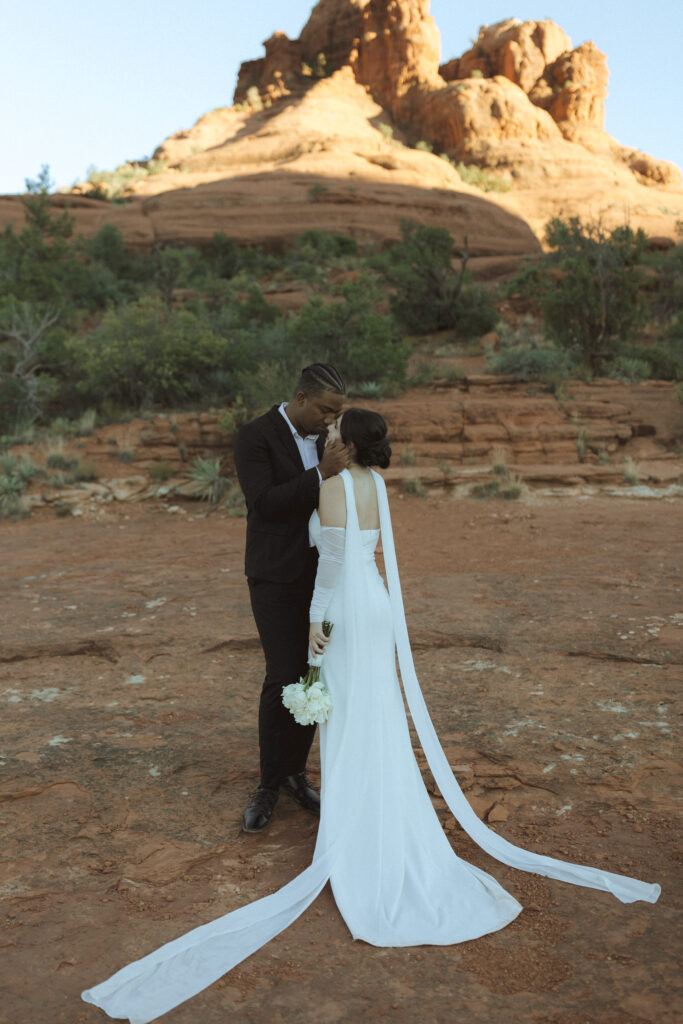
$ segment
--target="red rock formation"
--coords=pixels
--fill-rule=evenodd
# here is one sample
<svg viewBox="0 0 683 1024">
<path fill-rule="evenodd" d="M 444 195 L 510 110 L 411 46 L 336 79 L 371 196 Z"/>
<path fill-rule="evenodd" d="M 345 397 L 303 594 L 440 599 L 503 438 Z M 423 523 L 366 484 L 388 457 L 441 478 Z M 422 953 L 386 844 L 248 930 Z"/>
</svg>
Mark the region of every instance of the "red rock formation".
<svg viewBox="0 0 683 1024">
<path fill-rule="evenodd" d="M 416 87 L 440 88 L 443 84 L 438 73 L 440 50 L 440 37 L 434 21 L 429 14 L 429 0 L 371 0 L 363 13 L 362 32 L 358 42 L 357 53 L 352 64 L 357 80 L 367 87 L 375 99 L 399 119 L 406 117 L 405 95 Z"/>
<path fill-rule="evenodd" d="M 577 122 L 593 124 L 601 128 L 604 124 L 604 105 L 607 94 L 608 74 L 606 57 L 591 41 L 570 52 L 562 54 L 549 68 L 545 75 L 552 77 L 553 89 L 553 97 L 548 106 L 549 111 L 557 123 L 568 122 Z"/>
<path fill-rule="evenodd" d="M 264 58 L 245 62 L 240 67 L 234 98 L 235 103 L 249 101 L 251 89 L 256 88 L 260 95 L 273 99 L 291 93 L 301 85 L 302 73 L 302 50 L 300 41 L 291 39 L 283 32 L 275 32 L 264 44 L 266 54 Z"/>
<path fill-rule="evenodd" d="M 448 82 L 467 79 L 478 73 L 485 78 L 504 76 L 520 88 L 535 105 L 547 110 L 556 122 L 581 122 L 602 127 L 604 122 L 604 103 L 607 92 L 608 75 L 605 56 L 590 41 L 572 51 L 570 39 L 559 26 L 548 20 L 540 22 L 521 22 L 517 19 L 508 19 L 494 25 L 481 27 L 477 43 L 461 57 L 442 66 L 440 72 Z"/>
<path fill-rule="evenodd" d="M 361 35 L 363 20 L 363 12 L 371 0 L 320 0 L 312 11 L 299 39 L 304 60 L 310 64 L 315 61 L 318 54 L 323 53 L 330 68 L 336 70 L 348 64 L 357 39 Z"/>
<path fill-rule="evenodd" d="M 571 48 L 571 42 L 561 28 L 548 20 L 540 22 L 521 22 L 514 17 L 491 26 L 482 27 L 476 44 L 460 58 L 451 61 L 441 67 L 440 72 L 447 81 L 472 77 L 473 72 L 478 71 L 485 77 L 504 76 L 529 94 L 544 74 L 547 67 L 563 53 Z"/>
<path fill-rule="evenodd" d="M 659 185 L 680 184 L 680 172 L 672 165 L 614 143 L 603 131 L 608 75 L 605 55 L 590 41 L 572 50 L 570 38 L 552 20 L 522 22 L 514 17 L 480 29 L 478 38 L 471 50 L 439 67 L 439 33 L 429 13 L 429 0 L 319 0 L 298 41 L 292 41 L 280 32 L 267 41 L 265 58 L 242 65 L 234 98 L 244 101 L 248 88 L 256 86 L 261 96 L 277 97 L 310 86 L 301 74 L 304 62 L 312 64 L 324 53 L 328 70 L 350 65 L 356 78 L 414 142 L 421 137 L 456 159 L 508 170 L 516 179 L 529 181 L 560 160 L 560 175 L 572 174 L 572 165 L 585 169 L 590 154 L 627 169 L 641 182 Z M 582 152 L 538 150 L 539 143 L 557 145 L 561 137 L 582 147 Z"/>
<path fill-rule="evenodd" d="M 602 129 L 608 73 L 605 58 L 591 42 L 574 49 L 564 31 L 550 21 L 527 22 L 511 19 L 481 29 L 476 44 L 460 57 L 439 67 L 439 38 L 426 0 L 319 0 L 297 41 L 278 31 L 265 42 L 265 56 L 241 66 L 235 98 L 239 106 L 209 111 L 192 128 L 171 135 L 154 154 L 167 168 L 128 185 L 126 206 L 115 206 L 72 195 L 54 199 L 71 203 L 78 230 L 90 235 L 107 221 L 120 227 L 128 244 L 146 246 L 159 241 L 201 242 L 219 229 L 246 242 L 287 244 L 307 227 L 347 232 L 360 239 L 394 239 L 407 212 L 422 222 L 444 224 L 458 237 L 467 234 L 474 259 L 511 258 L 535 250 L 551 216 L 599 217 L 608 228 L 623 222 L 625 216 L 652 236 L 673 236 L 683 211 L 679 169 L 617 142 Z M 451 163 L 412 145 L 421 140 L 431 143 L 437 153 L 496 172 L 513 187 L 504 195 L 487 194 L 462 179 Z M 0 223 L 22 224 L 24 211 L 18 199 L 0 199 Z M 393 120 L 394 138 L 387 138 L 376 126 Z M 74 191 L 90 192 L 86 183 Z"/>
</svg>

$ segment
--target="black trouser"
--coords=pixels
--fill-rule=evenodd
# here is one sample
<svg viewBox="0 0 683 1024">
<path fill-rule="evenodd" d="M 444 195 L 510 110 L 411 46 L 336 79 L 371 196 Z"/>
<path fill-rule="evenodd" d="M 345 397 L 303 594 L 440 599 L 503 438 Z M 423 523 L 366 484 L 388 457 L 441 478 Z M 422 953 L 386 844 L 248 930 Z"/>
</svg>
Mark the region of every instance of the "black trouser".
<svg viewBox="0 0 683 1024">
<path fill-rule="evenodd" d="M 311 548 L 306 568 L 300 577 L 293 582 L 279 583 L 253 578 L 248 579 L 252 608 L 266 660 L 266 674 L 261 694 L 259 710 L 259 733 L 261 784 L 275 789 L 285 777 L 304 771 L 308 754 L 315 734 L 315 726 L 302 726 L 296 723 L 291 713 L 282 703 L 282 687 L 295 682 L 307 671 L 309 612 L 317 567 L 317 550 Z"/>
</svg>

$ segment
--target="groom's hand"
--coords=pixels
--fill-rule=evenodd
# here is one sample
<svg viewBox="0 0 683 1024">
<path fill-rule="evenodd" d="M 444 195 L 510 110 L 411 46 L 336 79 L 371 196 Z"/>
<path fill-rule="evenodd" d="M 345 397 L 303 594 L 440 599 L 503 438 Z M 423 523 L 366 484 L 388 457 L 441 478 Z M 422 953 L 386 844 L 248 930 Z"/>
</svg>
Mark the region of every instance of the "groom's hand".
<svg viewBox="0 0 683 1024">
<path fill-rule="evenodd" d="M 350 457 L 347 447 L 340 441 L 332 441 L 325 449 L 321 460 L 318 467 L 323 480 L 340 473 L 344 469 L 348 467 L 350 461 Z"/>
</svg>

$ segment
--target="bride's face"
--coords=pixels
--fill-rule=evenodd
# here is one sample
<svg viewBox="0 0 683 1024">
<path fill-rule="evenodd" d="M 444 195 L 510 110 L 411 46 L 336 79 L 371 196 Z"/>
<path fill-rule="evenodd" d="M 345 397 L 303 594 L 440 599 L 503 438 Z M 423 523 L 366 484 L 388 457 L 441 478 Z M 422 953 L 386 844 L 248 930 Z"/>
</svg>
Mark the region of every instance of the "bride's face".
<svg viewBox="0 0 683 1024">
<path fill-rule="evenodd" d="M 330 444 L 334 441 L 342 441 L 341 437 L 340 426 L 343 415 L 339 415 L 335 421 L 328 426 L 326 444 Z"/>
</svg>

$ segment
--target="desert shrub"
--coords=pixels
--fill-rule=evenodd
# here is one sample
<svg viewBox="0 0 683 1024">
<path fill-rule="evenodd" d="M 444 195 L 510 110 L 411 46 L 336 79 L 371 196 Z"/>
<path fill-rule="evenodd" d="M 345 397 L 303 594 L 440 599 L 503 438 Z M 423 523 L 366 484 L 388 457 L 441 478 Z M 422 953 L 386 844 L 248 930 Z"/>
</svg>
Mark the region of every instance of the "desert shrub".
<svg viewBox="0 0 683 1024">
<path fill-rule="evenodd" d="M 683 244 L 679 244 L 665 251 L 645 252 L 643 256 L 643 262 L 650 272 L 645 284 L 647 299 L 652 316 L 665 326 L 683 313 Z"/>
<path fill-rule="evenodd" d="M 487 499 L 501 497 L 507 500 L 516 500 L 521 497 L 525 490 L 525 486 L 521 478 L 506 470 L 502 473 L 498 472 L 492 477 L 481 483 L 474 484 L 469 491 L 470 496 L 480 499 Z"/>
<path fill-rule="evenodd" d="M 221 475 L 221 461 L 219 457 L 197 457 L 188 471 L 186 476 L 198 485 L 197 497 L 216 505 L 226 493 L 230 486 L 230 480 Z"/>
<path fill-rule="evenodd" d="M 42 471 L 28 455 L 23 454 L 20 459 L 14 453 L 9 452 L 0 456 L 0 469 L 3 475 L 17 478 L 24 487 L 29 482 L 36 477 L 45 475 L 43 469 Z"/>
<path fill-rule="evenodd" d="M 253 277 L 259 277 L 275 271 L 279 268 L 280 264 L 279 258 L 258 246 L 251 246 L 244 249 L 240 250 L 240 269 L 245 273 Z"/>
<path fill-rule="evenodd" d="M 380 399 L 382 396 L 382 385 L 376 381 L 363 381 L 357 385 L 355 393 L 360 397 L 367 398 Z"/>
<path fill-rule="evenodd" d="M 490 373 L 511 374 L 523 380 L 541 380 L 549 385 L 571 376 L 572 364 L 567 354 L 556 346 L 551 344 L 540 345 L 533 343 L 502 348 L 497 352 L 487 355 L 487 363 Z"/>
<path fill-rule="evenodd" d="M 231 371 L 230 341 L 217 335 L 206 322 L 188 311 L 168 309 L 158 298 L 144 297 L 120 310 L 108 310 L 98 327 L 88 335 L 71 337 L 68 344 L 79 391 L 88 397 L 89 404 L 99 407 L 108 400 L 126 408 L 136 408 L 157 403 L 171 406 L 201 399 L 206 388 L 213 382 L 217 371 Z"/>
<path fill-rule="evenodd" d="M 100 262 L 109 269 L 117 276 L 125 276 L 129 269 L 131 261 L 124 244 L 122 235 L 116 227 L 110 224 L 105 224 L 96 235 L 85 242 L 85 250 L 90 259 Z"/>
<path fill-rule="evenodd" d="M 188 286 L 199 268 L 203 256 L 198 249 L 191 247 L 176 248 L 171 246 L 156 251 L 154 255 L 154 279 L 166 304 L 170 306 L 175 288 Z"/>
<path fill-rule="evenodd" d="M 553 263 L 557 270 L 547 281 L 541 297 L 547 332 L 561 347 L 584 362 L 592 372 L 599 373 L 618 354 L 620 346 L 631 338 L 643 317 L 643 307 L 638 301 L 638 292 L 643 273 L 638 265 L 642 258 L 646 239 L 642 230 L 634 232 L 629 227 L 619 227 L 608 233 L 599 225 L 583 224 L 577 217 L 565 221 L 555 218 L 548 225 L 546 239 L 553 252 Z"/>
<path fill-rule="evenodd" d="M 461 267 L 457 272 L 453 267 L 453 240 L 447 229 L 431 227 L 404 220 L 401 225 L 402 240 L 372 261 L 394 289 L 390 296 L 391 309 L 397 320 L 410 332 L 420 334 L 451 328 L 466 336 L 485 332 L 494 326 L 496 319 L 495 309 L 487 293 L 466 280 L 467 248 L 461 255 Z"/>
<path fill-rule="evenodd" d="M 246 517 L 247 513 L 246 501 L 238 483 L 234 481 L 228 481 L 228 485 L 224 493 L 221 503 L 221 507 L 227 510 L 229 516 L 234 517 Z"/>
<path fill-rule="evenodd" d="M 544 286 L 547 261 L 542 258 L 533 260 L 529 259 L 525 260 L 519 268 L 505 283 L 502 289 L 502 294 L 506 298 L 519 293 L 531 296 L 538 296 L 540 289 Z"/>
<path fill-rule="evenodd" d="M 97 424 L 97 411 L 94 409 L 87 409 L 79 418 L 76 427 L 76 432 L 79 437 L 91 436 L 94 431 Z"/>
<path fill-rule="evenodd" d="M 0 396 L 3 400 L 0 406 L 0 423 L 5 431 L 14 422 L 23 419 L 38 420 L 42 418 L 51 399 L 55 396 L 58 386 L 52 374 L 63 359 L 66 333 L 57 323 L 59 316 L 58 309 L 35 302 L 17 301 L 13 295 L 0 300 Z"/>
<path fill-rule="evenodd" d="M 358 256 L 358 247 L 356 241 L 350 237 L 335 233 L 315 229 L 311 229 L 298 236 L 293 247 L 286 254 L 281 267 L 288 275 L 307 281 L 320 281 L 324 279 L 322 271 L 340 261 Z"/>
<path fill-rule="evenodd" d="M 46 457 L 45 463 L 48 468 L 65 471 L 71 471 L 77 465 L 79 460 L 76 456 L 71 456 L 67 454 L 61 449 L 57 449 L 49 452 Z"/>
<path fill-rule="evenodd" d="M 632 458 L 628 458 L 624 464 L 622 470 L 625 482 L 632 486 L 637 486 L 640 481 L 640 470 L 638 466 Z"/>
<path fill-rule="evenodd" d="M 426 152 L 432 153 L 434 148 L 432 143 L 424 140 L 419 140 L 415 145 L 415 149 Z"/>
<path fill-rule="evenodd" d="M 127 162 L 120 165 L 113 171 L 100 171 L 94 166 L 88 167 L 87 178 L 88 182 L 95 187 L 105 191 L 109 199 L 115 199 L 122 196 L 125 191 L 132 183 L 148 176 L 149 173 L 158 173 L 158 171 L 151 171 L 143 163 Z"/>
<path fill-rule="evenodd" d="M 9 374 L 3 373 L 0 369 L 0 435 L 13 435 L 18 433 L 18 426 L 23 417 L 29 420 L 33 418 L 29 408 L 30 403 L 26 384 Z"/>
<path fill-rule="evenodd" d="M 237 400 L 228 408 L 224 410 L 219 418 L 218 427 L 221 433 L 232 437 L 238 430 L 248 419 L 248 412 L 242 396 L 238 396 Z"/>
<path fill-rule="evenodd" d="M 484 499 L 498 496 L 500 489 L 500 482 L 497 478 L 493 478 L 482 483 L 475 484 L 471 487 L 469 492 L 470 496 L 480 499 Z"/>
<path fill-rule="evenodd" d="M 679 380 L 683 377 L 683 310 L 681 310 L 662 327 L 655 343 L 649 346 L 640 346 L 638 352 L 639 357 L 645 360 L 650 364 L 651 370 L 650 376 L 660 379 Z"/>
<path fill-rule="evenodd" d="M 515 474 L 508 474 L 505 479 L 500 489 L 500 496 L 507 500 L 516 500 L 521 497 L 524 492 L 525 488 L 523 480 Z"/>
<path fill-rule="evenodd" d="M 25 484 L 17 475 L 4 473 L 0 477 L 0 519 L 5 518 L 18 519 L 25 518 L 30 512 L 24 496 Z"/>
<path fill-rule="evenodd" d="M 76 460 L 70 472 L 71 479 L 76 482 L 93 482 L 99 479 L 99 472 L 95 463 L 86 460 L 76 459 Z"/>
<path fill-rule="evenodd" d="M 88 309 L 103 309 L 109 304 L 118 304 L 136 299 L 153 280 L 155 271 L 154 254 L 134 253 L 126 249 L 120 231 L 112 224 L 105 224 L 91 239 L 76 239 L 76 248 L 86 267 L 89 277 L 89 284 L 85 298 Z"/>
<path fill-rule="evenodd" d="M 294 248 L 298 250 L 304 248 L 313 250 L 322 261 L 329 262 L 340 257 L 358 255 L 358 244 L 353 238 L 337 233 L 314 229 L 310 229 L 297 237 Z"/>
<path fill-rule="evenodd" d="M 236 240 L 220 232 L 215 232 L 206 248 L 206 255 L 211 271 L 219 278 L 230 279 L 236 275 L 240 268 L 240 252 Z"/>
<path fill-rule="evenodd" d="M 649 362 L 640 358 L 623 355 L 618 355 L 609 365 L 608 375 L 610 378 L 631 381 L 643 380 L 649 378 L 651 373 L 651 366 Z"/>
<path fill-rule="evenodd" d="M 411 478 L 402 479 L 400 486 L 403 493 L 413 495 L 422 498 L 427 498 L 427 491 L 425 486 L 419 478 Z"/>
<path fill-rule="evenodd" d="M 456 167 L 456 169 L 462 181 L 475 186 L 485 192 L 504 192 L 510 190 L 511 186 L 508 181 L 492 173 L 473 164 L 469 165 L 459 162 Z"/>
<path fill-rule="evenodd" d="M 174 467 L 166 460 L 160 460 L 152 465 L 149 470 L 149 473 L 153 480 L 157 482 L 162 483 L 171 478 L 174 474 Z"/>
<path fill-rule="evenodd" d="M 457 301 L 457 320 L 455 326 L 458 334 L 464 339 L 476 338 L 492 330 L 495 326 L 497 319 L 496 309 L 488 292 L 478 285 L 465 282 L 463 286 Z"/>
<path fill-rule="evenodd" d="M 401 382 L 404 378 L 409 352 L 407 344 L 391 318 L 377 314 L 373 309 L 382 298 L 372 277 L 366 276 L 333 289 L 334 301 L 324 303 L 318 298 L 312 300 L 287 322 L 286 331 L 289 351 L 334 364 L 341 370 L 350 385 L 358 385 L 364 381 L 381 382 L 387 380 Z"/>
</svg>

